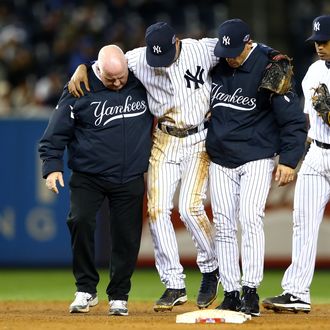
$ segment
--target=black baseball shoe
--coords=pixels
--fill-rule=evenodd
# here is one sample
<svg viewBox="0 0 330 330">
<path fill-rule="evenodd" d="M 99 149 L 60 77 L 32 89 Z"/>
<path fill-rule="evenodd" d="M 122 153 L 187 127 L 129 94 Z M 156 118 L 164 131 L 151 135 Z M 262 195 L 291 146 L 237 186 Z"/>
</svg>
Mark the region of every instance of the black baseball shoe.
<svg viewBox="0 0 330 330">
<path fill-rule="evenodd" d="M 251 288 L 247 286 L 243 286 L 242 290 L 241 307 L 240 311 L 246 314 L 248 314 L 252 316 L 258 316 L 260 315 L 259 304 L 259 296 L 258 296 L 256 288 Z"/>
<path fill-rule="evenodd" d="M 301 312 L 309 313 L 311 310 L 311 306 L 310 304 L 303 301 L 299 298 L 289 293 L 286 293 L 281 295 L 267 298 L 263 300 L 262 305 L 265 309 L 272 310 L 276 312 L 287 311 L 296 313 Z"/>
<path fill-rule="evenodd" d="M 201 286 L 200 287 L 197 299 L 197 305 L 200 309 L 202 308 L 206 308 L 213 303 L 217 296 L 219 283 L 219 273 L 218 269 L 215 270 L 209 273 L 203 273 L 202 276 Z"/>
<path fill-rule="evenodd" d="M 174 306 L 180 305 L 184 304 L 187 300 L 186 289 L 169 289 L 168 287 L 158 301 L 155 304 L 153 308 L 155 312 L 162 311 L 171 311 Z"/>
<path fill-rule="evenodd" d="M 240 295 L 239 291 L 231 291 L 229 292 L 225 291 L 224 294 L 224 298 L 223 302 L 215 309 L 227 310 L 236 311 L 240 311 L 241 306 L 241 302 Z"/>
</svg>

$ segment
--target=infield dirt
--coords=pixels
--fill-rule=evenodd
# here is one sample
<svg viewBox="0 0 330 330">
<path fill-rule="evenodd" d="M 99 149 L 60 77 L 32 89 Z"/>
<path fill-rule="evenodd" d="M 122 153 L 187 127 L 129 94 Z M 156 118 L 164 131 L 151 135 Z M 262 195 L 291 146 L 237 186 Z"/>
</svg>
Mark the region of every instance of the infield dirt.
<svg viewBox="0 0 330 330">
<path fill-rule="evenodd" d="M 106 329 L 127 330 L 131 329 L 138 330 L 153 330 L 158 329 L 162 330 L 177 329 L 212 329 L 216 328 L 227 329 L 280 330 L 309 330 L 330 329 L 330 305 L 312 305 L 312 310 L 309 314 L 301 313 L 296 314 L 290 313 L 275 313 L 271 311 L 261 310 L 261 316 L 249 320 L 242 324 L 175 324 L 176 314 L 197 310 L 193 302 L 189 302 L 182 306 L 175 307 L 172 312 L 157 313 L 152 310 L 153 302 L 129 302 L 129 317 L 107 316 L 108 306 L 106 301 L 102 301 L 96 306 L 92 308 L 89 313 L 81 314 L 70 314 L 68 311 L 68 306 L 70 302 L 49 302 L 2 301 L 0 304 L 1 308 L 0 313 L 0 329 L 7 330 L 25 330 L 54 329 L 69 330 L 84 329 L 101 330 Z"/>
</svg>

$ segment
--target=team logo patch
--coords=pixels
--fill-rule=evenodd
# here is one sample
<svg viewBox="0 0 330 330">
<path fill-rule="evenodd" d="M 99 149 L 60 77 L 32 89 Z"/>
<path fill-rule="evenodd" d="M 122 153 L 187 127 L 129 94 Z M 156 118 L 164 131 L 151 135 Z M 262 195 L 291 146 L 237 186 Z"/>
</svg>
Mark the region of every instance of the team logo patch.
<svg viewBox="0 0 330 330">
<path fill-rule="evenodd" d="M 162 53 L 161 47 L 158 45 L 154 45 L 153 48 L 153 52 L 154 54 L 158 54 Z"/>
<path fill-rule="evenodd" d="M 249 41 L 250 37 L 250 35 L 248 34 L 243 38 L 243 42 L 245 42 Z"/>
<path fill-rule="evenodd" d="M 223 36 L 222 39 L 222 44 L 225 45 L 230 45 L 230 37 L 228 36 Z"/>
<path fill-rule="evenodd" d="M 319 31 L 320 29 L 320 24 L 318 21 L 314 23 L 314 28 L 313 26 L 314 31 Z"/>
<path fill-rule="evenodd" d="M 191 82 L 195 84 L 194 85 L 195 89 L 198 89 L 200 87 L 199 84 L 203 85 L 204 83 L 203 76 L 204 70 L 201 66 L 197 66 L 197 70 L 195 75 L 192 74 L 188 69 L 185 74 L 184 76 L 185 80 L 186 78 L 187 88 L 191 88 Z"/>
</svg>

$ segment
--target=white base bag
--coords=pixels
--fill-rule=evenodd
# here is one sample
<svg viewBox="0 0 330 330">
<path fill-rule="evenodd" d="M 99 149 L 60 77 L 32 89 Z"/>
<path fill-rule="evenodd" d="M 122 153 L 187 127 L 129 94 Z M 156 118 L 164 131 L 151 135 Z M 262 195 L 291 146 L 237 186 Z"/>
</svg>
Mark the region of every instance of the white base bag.
<svg viewBox="0 0 330 330">
<path fill-rule="evenodd" d="M 241 312 L 236 312 L 227 310 L 209 309 L 211 310 L 204 309 L 200 309 L 202 310 L 198 310 L 177 315 L 176 318 L 176 323 L 235 323 L 237 324 L 245 322 L 247 320 L 251 320 L 251 315 L 248 315 Z"/>
</svg>

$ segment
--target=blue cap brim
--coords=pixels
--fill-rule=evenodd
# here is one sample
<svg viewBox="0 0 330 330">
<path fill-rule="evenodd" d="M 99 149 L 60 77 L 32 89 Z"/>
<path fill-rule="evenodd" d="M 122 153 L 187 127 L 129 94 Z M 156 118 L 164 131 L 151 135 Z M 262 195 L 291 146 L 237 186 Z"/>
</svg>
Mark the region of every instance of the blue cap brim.
<svg viewBox="0 0 330 330">
<path fill-rule="evenodd" d="M 304 41 L 326 41 L 330 40 L 330 35 L 328 34 L 316 34 L 309 37 L 309 38 Z"/>
</svg>

